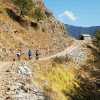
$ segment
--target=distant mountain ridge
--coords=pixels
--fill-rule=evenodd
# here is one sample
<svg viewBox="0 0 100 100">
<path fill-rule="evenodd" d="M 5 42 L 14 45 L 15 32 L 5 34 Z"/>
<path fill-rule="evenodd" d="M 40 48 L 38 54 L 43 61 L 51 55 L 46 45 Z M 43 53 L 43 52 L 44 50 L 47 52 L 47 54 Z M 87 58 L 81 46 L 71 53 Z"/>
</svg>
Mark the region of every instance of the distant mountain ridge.
<svg viewBox="0 0 100 100">
<path fill-rule="evenodd" d="M 82 34 L 89 34 L 93 36 L 95 35 L 96 30 L 100 30 L 100 26 L 96 26 L 88 27 L 84 27 L 76 26 L 65 24 L 65 27 L 69 33 L 69 36 L 70 34 L 73 38 L 74 37 L 78 39 L 81 33 Z"/>
</svg>

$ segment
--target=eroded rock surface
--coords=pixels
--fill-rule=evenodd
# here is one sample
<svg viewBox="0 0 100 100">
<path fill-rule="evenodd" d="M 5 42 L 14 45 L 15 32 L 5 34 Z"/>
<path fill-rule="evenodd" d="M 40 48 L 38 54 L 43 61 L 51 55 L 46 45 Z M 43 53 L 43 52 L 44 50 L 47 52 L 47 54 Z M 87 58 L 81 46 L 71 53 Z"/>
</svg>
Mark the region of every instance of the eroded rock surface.
<svg viewBox="0 0 100 100">
<path fill-rule="evenodd" d="M 13 63 L 15 64 L 6 63 L 6 64 L 3 65 L 3 64 L 0 66 L 8 68 L 8 69 L 3 70 L 3 73 L 0 73 L 1 77 L 0 78 L 0 100 L 45 100 L 44 92 L 43 91 L 40 86 L 35 85 L 34 82 L 34 81 L 31 70 L 27 65 L 20 63 L 22 64 Z M 10 65 L 7 65 L 8 64 Z"/>
</svg>

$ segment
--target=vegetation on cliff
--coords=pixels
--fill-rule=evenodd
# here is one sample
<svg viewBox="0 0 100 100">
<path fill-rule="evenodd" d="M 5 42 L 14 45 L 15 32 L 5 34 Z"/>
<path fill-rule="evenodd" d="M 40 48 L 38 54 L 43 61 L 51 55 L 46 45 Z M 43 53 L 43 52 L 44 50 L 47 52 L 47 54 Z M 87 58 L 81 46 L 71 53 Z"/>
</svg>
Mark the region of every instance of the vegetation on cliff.
<svg viewBox="0 0 100 100">
<path fill-rule="evenodd" d="M 34 9 L 34 4 L 32 0 L 12 0 L 15 5 L 19 7 L 20 11 L 20 15 L 22 16 L 27 15 L 29 15 L 31 11 L 32 14 L 32 12 Z"/>
<path fill-rule="evenodd" d="M 97 42 L 100 49 L 100 31 L 99 29 L 96 33 Z"/>
</svg>

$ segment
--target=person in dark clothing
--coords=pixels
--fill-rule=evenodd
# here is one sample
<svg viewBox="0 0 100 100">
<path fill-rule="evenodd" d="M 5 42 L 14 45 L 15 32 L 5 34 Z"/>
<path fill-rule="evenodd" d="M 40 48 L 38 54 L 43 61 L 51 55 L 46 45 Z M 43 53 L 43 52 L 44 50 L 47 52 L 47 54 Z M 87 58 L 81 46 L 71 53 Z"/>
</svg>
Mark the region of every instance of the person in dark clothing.
<svg viewBox="0 0 100 100">
<path fill-rule="evenodd" d="M 21 57 L 21 51 L 18 51 L 16 54 L 18 60 L 20 61 Z"/>
<path fill-rule="evenodd" d="M 36 56 L 36 60 L 40 59 L 39 58 L 39 51 L 37 49 L 35 55 Z"/>
<path fill-rule="evenodd" d="M 32 58 L 32 52 L 29 48 L 28 55 L 30 61 Z"/>
</svg>

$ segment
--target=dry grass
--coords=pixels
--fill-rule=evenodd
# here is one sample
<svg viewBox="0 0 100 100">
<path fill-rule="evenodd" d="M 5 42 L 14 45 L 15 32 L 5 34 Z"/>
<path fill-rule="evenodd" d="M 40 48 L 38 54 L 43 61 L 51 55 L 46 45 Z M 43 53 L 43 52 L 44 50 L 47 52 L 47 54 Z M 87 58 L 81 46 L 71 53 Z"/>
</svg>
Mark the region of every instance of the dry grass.
<svg viewBox="0 0 100 100">
<path fill-rule="evenodd" d="M 44 63 L 42 62 L 37 64 L 37 63 L 33 65 L 33 70 L 36 76 L 36 82 L 43 87 L 46 94 L 48 98 L 52 98 L 54 100 L 70 100 L 71 96 L 68 94 L 72 94 L 72 95 L 76 92 L 75 89 L 80 87 L 79 85 L 79 81 L 77 80 L 76 79 L 77 72 L 75 68 L 73 68 L 75 65 L 71 63 L 70 62 L 67 66 L 63 64 L 56 64 L 58 63 L 53 64 L 49 61 L 45 62 Z"/>
</svg>

